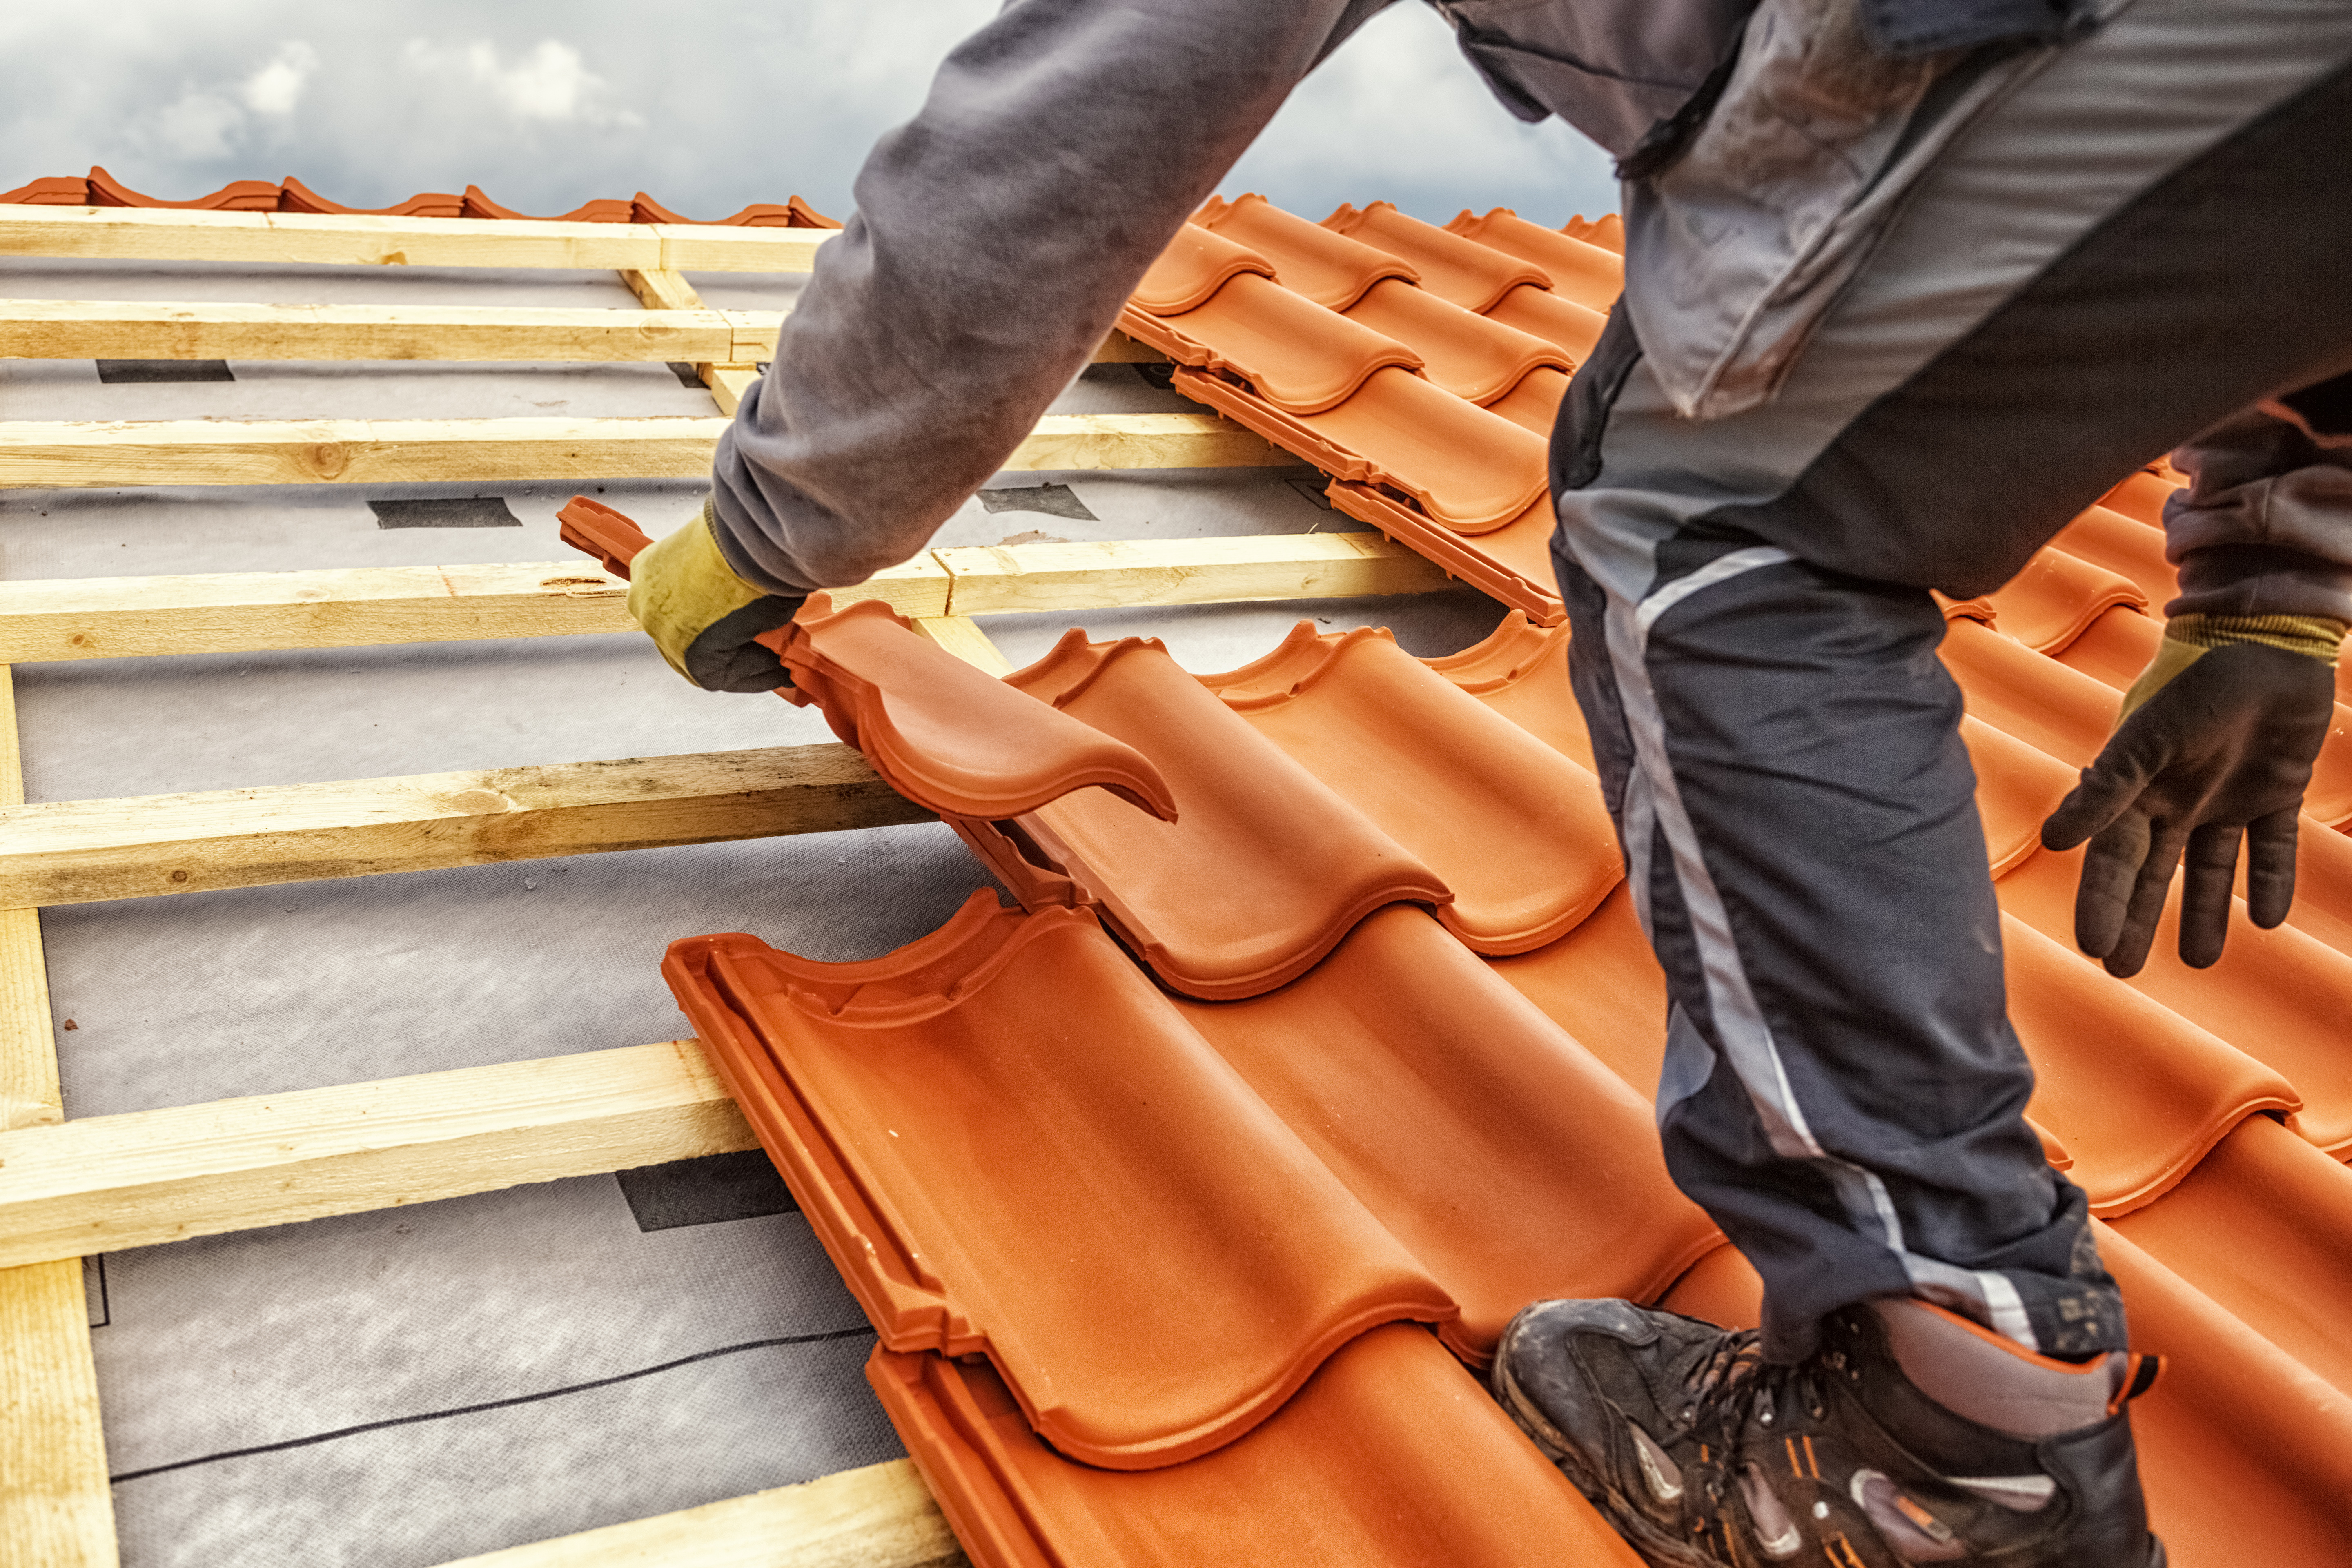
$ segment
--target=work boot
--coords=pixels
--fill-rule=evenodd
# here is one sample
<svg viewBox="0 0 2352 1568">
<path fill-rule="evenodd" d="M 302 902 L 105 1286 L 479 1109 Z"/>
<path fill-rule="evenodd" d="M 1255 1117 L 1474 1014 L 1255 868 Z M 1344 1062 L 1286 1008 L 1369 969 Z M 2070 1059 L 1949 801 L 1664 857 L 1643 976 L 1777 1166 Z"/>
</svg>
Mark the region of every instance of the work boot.
<svg viewBox="0 0 2352 1568">
<path fill-rule="evenodd" d="M 2154 1359 L 2116 1352 L 2078 1365 L 2035 1355 L 1957 1315 L 1915 1300 L 1888 1297 L 1841 1310 L 1822 1321 L 1820 1349 L 1795 1366 L 1764 1363 L 1755 1331 L 1737 1331 L 1618 1300 L 1546 1300 L 1521 1310 L 1502 1337 L 1491 1379 L 1503 1407 L 1632 1545 L 1657 1568 L 1758 1568 L 1791 1562 L 1846 1568 L 1902 1568 L 1928 1563 L 1987 1563 L 2007 1568 L 2164 1568 L 2164 1548 L 2148 1531 L 2125 1405 L 2154 1381 Z"/>
</svg>

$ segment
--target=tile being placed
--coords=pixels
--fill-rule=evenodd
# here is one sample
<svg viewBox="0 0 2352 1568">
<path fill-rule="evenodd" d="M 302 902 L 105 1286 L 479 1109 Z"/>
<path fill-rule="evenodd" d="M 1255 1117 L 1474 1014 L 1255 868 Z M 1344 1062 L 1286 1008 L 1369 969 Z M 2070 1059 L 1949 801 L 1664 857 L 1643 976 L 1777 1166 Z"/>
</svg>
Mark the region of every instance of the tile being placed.
<svg viewBox="0 0 2352 1568">
<path fill-rule="evenodd" d="M 1451 903 L 1454 894 L 1444 879 L 1177 666 L 1156 640 L 1093 644 L 1074 630 L 1044 659 L 1007 678 L 1006 684 L 1136 747 L 1159 768 L 1183 806 L 1176 823 L 1159 822 L 1097 793 L 1072 795 L 1009 823 L 958 822 L 965 839 L 1031 909 L 1076 901 L 1098 903 L 1107 921 L 1168 985 L 1188 995 L 1222 998 L 1252 995 L 1295 979 L 1375 909 L 1391 902 Z"/>
<path fill-rule="evenodd" d="M 1139 1474 L 1118 1474 L 1074 1463 L 1053 1451 L 1024 1426 L 1019 1405 L 987 1365 L 877 1351 L 867 1374 L 976 1568 L 1515 1568 L 1536 1560 L 1594 1568 L 1639 1568 L 1640 1560 L 1510 1423 L 1482 1387 L 1423 1332 L 1402 1326 L 1377 1329 L 1339 1352 L 1270 1421 L 1229 1447 L 1190 1462 Z"/>
<path fill-rule="evenodd" d="M 887 1347 L 990 1356 L 1016 1392 L 1032 1426 L 1066 1455 L 1118 1469 L 1171 1464 L 1223 1445 L 1272 1413 L 1323 1358 L 1369 1327 L 1399 1318 L 1451 1319 L 1454 1301 L 1082 910 L 1007 911 L 983 892 L 939 931 L 884 959 L 834 966 L 792 957 L 742 934 L 673 943 L 664 975 Z"/>
<path fill-rule="evenodd" d="M 1419 349 L 1383 332 L 1380 324 L 1333 312 L 1256 273 L 1234 275 L 1203 301 L 1182 312 L 1160 315 L 1131 308 L 1121 314 L 1121 326 L 1129 335 L 1160 349 L 1177 363 L 1219 377 L 1239 377 L 1276 410 L 1296 416 L 1325 412 L 1358 393 L 1373 372 L 1390 366 L 1419 370 L 1424 363 Z"/>
</svg>

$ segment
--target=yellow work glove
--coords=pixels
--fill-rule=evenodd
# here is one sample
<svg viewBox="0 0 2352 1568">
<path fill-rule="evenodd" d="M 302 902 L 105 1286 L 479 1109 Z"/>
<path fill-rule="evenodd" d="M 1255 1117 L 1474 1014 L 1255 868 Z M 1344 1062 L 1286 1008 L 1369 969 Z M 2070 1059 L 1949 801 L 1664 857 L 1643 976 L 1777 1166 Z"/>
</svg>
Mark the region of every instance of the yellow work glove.
<svg viewBox="0 0 2352 1568">
<path fill-rule="evenodd" d="M 740 579 L 727 563 L 717 542 L 712 508 L 708 500 L 697 519 L 644 549 L 631 563 L 628 611 L 650 637 L 669 665 L 696 686 L 712 691 L 750 692 L 772 690 L 793 683 L 776 653 L 752 639 L 789 623 L 806 596 L 770 595 Z"/>
<path fill-rule="evenodd" d="M 2115 733 L 2042 830 L 2044 846 L 2060 851 L 2089 839 L 2075 909 L 2076 941 L 2116 975 L 2133 975 L 2143 966 L 2177 867 L 2187 854 L 2179 948 L 2185 963 L 2200 968 L 2216 963 L 2223 950 L 2241 838 L 2247 845 L 2249 918 L 2264 930 L 2284 921 L 2294 896 L 2297 816 L 2314 763 L 2333 720 L 2334 668 L 2347 624 L 2326 616 L 2186 615 L 2171 620 L 2157 656 L 2126 695 Z"/>
</svg>

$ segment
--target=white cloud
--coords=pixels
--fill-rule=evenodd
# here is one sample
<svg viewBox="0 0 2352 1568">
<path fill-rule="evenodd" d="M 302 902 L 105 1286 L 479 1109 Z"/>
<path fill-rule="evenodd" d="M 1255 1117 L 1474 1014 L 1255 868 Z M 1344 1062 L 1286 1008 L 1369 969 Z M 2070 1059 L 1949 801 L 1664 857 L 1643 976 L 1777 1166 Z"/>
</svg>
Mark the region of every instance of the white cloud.
<svg viewBox="0 0 2352 1568">
<path fill-rule="evenodd" d="M 241 95 L 247 107 L 257 113 L 276 116 L 290 115 L 299 101 L 308 80 L 320 66 L 319 53 L 308 43 L 297 40 L 283 43 L 273 57 L 244 82 Z"/>
<path fill-rule="evenodd" d="M 221 96 L 190 89 L 177 100 L 152 114 L 142 127 L 144 141 L 169 157 L 194 161 L 226 157 L 244 127 L 245 114 L 238 105 Z"/>
<path fill-rule="evenodd" d="M 522 54 L 511 67 L 501 62 L 498 50 L 488 42 L 477 41 L 461 48 L 438 48 L 421 40 L 411 40 L 404 52 L 410 66 L 433 73 L 466 77 L 480 86 L 513 118 L 523 122 L 642 125 L 644 120 L 633 110 L 608 107 L 610 90 L 605 79 L 588 68 L 579 49 L 555 39 L 544 39 Z"/>
</svg>

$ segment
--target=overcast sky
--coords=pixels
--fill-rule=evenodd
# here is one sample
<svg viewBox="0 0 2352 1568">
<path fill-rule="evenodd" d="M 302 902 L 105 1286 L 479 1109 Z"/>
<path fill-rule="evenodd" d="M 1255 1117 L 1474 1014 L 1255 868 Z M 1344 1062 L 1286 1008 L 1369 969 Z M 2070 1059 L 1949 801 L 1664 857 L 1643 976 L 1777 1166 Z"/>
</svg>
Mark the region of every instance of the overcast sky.
<svg viewBox="0 0 2352 1568">
<path fill-rule="evenodd" d="M 18 65 L 0 116 L 0 189 L 100 164 L 132 188 L 173 200 L 204 194 L 232 179 L 298 177 L 331 199 L 365 207 L 476 183 L 504 205 L 541 216 L 641 189 L 691 217 L 709 218 L 796 192 L 835 216 L 846 215 L 853 177 L 876 135 L 914 112 L 942 55 L 995 12 L 995 0 L 677 0 L 656 5 L 594 0 L 409 0 L 367 7 L 289 0 L 104 0 L 74 4 L 24 0 L 0 9 L 0 48 Z M 1558 121 L 1522 126 L 1489 98 L 1426 6 L 1406 3 L 1383 13 L 1307 81 L 1223 184 L 1227 195 L 1253 189 L 1316 219 L 1341 203 L 1388 199 L 1433 222 L 1501 204 L 1549 225 L 1615 207 L 1606 156 Z"/>
</svg>

